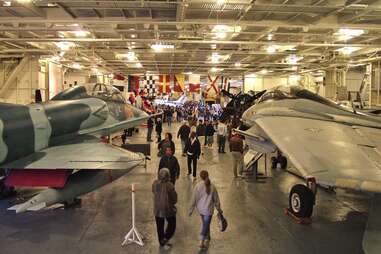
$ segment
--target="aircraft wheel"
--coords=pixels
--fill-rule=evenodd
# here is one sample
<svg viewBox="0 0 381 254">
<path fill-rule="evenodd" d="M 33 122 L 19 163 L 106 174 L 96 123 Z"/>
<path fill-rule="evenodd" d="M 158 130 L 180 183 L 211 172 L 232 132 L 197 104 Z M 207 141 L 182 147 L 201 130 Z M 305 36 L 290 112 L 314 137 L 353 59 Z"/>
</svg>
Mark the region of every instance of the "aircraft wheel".
<svg viewBox="0 0 381 254">
<path fill-rule="evenodd" d="M 271 169 L 276 169 L 277 167 L 278 161 L 276 157 L 271 157 Z"/>
<path fill-rule="evenodd" d="M 286 169 L 287 167 L 287 158 L 283 156 L 280 156 L 277 160 L 279 163 L 281 167 L 281 169 Z"/>
<path fill-rule="evenodd" d="M 313 193 L 307 186 L 300 184 L 298 184 L 293 186 L 290 192 L 289 199 L 289 210 L 296 216 L 300 218 L 307 218 L 311 217 L 313 210 L 314 200 L 315 198 Z"/>
</svg>

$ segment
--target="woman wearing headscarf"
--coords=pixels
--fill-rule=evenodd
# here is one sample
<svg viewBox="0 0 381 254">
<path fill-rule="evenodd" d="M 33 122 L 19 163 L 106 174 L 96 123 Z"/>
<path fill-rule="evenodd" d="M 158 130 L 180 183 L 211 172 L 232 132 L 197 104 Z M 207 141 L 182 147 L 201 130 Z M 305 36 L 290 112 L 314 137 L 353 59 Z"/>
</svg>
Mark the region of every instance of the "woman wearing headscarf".
<svg viewBox="0 0 381 254">
<path fill-rule="evenodd" d="M 153 182 L 152 187 L 152 191 L 154 195 L 154 212 L 157 228 L 158 239 L 160 246 L 170 246 L 169 241 L 173 236 L 175 232 L 176 228 L 176 212 L 177 194 L 175 190 L 174 186 L 170 181 L 170 173 L 167 168 L 163 168 L 159 170 L 158 179 Z M 167 226 L 165 229 L 165 220 L 167 222 Z"/>
<path fill-rule="evenodd" d="M 221 208 L 219 196 L 216 188 L 210 181 L 208 172 L 205 170 L 201 170 L 200 175 L 201 181 L 194 187 L 189 214 L 191 216 L 195 208 L 200 215 L 202 223 L 202 229 L 200 235 L 200 248 L 206 248 L 209 246 L 210 238 L 210 225 L 214 211 L 215 207 L 220 214 L 224 213 Z"/>
</svg>

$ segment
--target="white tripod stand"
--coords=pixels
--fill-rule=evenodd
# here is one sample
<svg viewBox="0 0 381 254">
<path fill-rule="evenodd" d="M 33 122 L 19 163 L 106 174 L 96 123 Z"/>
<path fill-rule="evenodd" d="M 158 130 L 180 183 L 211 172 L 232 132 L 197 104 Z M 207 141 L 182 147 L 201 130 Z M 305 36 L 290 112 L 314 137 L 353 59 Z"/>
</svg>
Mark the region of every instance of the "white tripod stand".
<svg viewBox="0 0 381 254">
<path fill-rule="evenodd" d="M 131 185 L 132 204 L 132 226 L 131 230 L 127 233 L 122 244 L 122 246 L 132 243 L 135 243 L 141 246 L 144 246 L 144 241 L 143 243 L 142 237 L 138 231 L 135 226 L 135 191 L 134 184 Z"/>
</svg>

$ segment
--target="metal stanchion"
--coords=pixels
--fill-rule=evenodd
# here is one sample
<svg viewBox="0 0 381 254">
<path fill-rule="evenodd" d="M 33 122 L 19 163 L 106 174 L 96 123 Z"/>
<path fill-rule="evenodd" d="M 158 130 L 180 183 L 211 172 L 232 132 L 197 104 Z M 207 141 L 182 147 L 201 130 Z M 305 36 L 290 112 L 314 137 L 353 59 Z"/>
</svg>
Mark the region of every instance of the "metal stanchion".
<svg viewBox="0 0 381 254">
<path fill-rule="evenodd" d="M 143 242 L 141 234 L 138 231 L 135 225 L 135 191 L 134 184 L 131 185 L 132 206 L 132 226 L 131 230 L 127 233 L 122 244 L 122 246 L 133 243 L 135 243 L 141 246 L 144 246 L 144 242 Z"/>
</svg>

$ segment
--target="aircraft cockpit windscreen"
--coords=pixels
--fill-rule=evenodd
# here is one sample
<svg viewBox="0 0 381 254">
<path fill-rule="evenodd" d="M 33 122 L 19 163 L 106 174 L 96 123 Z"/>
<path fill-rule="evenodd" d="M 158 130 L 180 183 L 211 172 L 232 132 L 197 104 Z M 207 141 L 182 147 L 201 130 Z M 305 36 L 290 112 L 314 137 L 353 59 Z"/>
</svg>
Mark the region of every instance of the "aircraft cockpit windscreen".
<svg viewBox="0 0 381 254">
<path fill-rule="evenodd" d="M 350 111 L 349 110 L 328 99 L 321 96 L 301 87 L 297 86 L 279 86 L 269 90 L 264 94 L 261 97 L 257 103 L 261 103 L 267 101 L 273 101 L 285 99 L 302 99 L 311 100 L 332 107 L 342 110 L 346 111 Z"/>
<path fill-rule="evenodd" d="M 285 99 L 292 99 L 293 97 L 290 92 L 290 87 L 277 87 L 273 89 L 271 89 L 269 90 L 262 95 L 259 100 L 258 103 L 261 103 L 267 101 L 273 101 Z"/>
<path fill-rule="evenodd" d="M 116 88 L 110 85 L 100 84 L 102 83 L 98 83 L 94 84 L 85 84 L 86 90 L 89 96 L 99 97 L 105 100 L 109 100 L 126 103 L 125 102 L 125 100 L 121 92 Z"/>
</svg>

